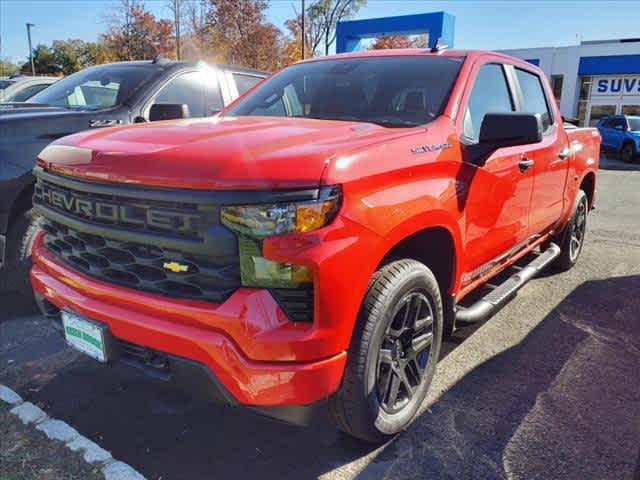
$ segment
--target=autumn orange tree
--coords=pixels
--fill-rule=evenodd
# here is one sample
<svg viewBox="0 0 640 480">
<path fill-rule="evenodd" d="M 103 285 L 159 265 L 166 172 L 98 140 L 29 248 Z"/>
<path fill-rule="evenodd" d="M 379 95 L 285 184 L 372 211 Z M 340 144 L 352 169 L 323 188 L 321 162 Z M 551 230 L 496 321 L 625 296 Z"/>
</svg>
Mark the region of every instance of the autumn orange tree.
<svg viewBox="0 0 640 480">
<path fill-rule="evenodd" d="M 389 36 L 384 36 L 377 38 L 370 48 L 375 50 L 384 49 L 420 48 L 427 48 L 427 37 L 424 35 L 416 36 L 414 39 L 404 35 L 391 35 Z"/>
<path fill-rule="evenodd" d="M 175 49 L 174 28 L 173 21 L 165 19 L 157 20 L 153 14 L 144 8 L 144 4 L 137 0 L 121 0 L 119 7 L 108 21 L 108 32 L 102 35 L 102 40 L 111 57 L 117 60 L 134 60 L 151 59 L 160 54 L 167 56 L 172 55 Z"/>
<path fill-rule="evenodd" d="M 391 36 L 384 36 L 377 38 L 375 42 L 372 44 L 371 49 L 377 50 L 384 49 L 390 49 L 409 48 L 411 47 L 411 43 L 410 39 L 406 36 L 400 35 L 393 35 Z"/>
<path fill-rule="evenodd" d="M 264 0 L 207 0 L 203 26 L 206 43 L 204 47 L 209 55 L 220 61 L 266 70 L 274 70 L 282 63 L 282 32 L 274 25 L 267 21 L 265 11 L 268 6 L 268 2 Z"/>
</svg>

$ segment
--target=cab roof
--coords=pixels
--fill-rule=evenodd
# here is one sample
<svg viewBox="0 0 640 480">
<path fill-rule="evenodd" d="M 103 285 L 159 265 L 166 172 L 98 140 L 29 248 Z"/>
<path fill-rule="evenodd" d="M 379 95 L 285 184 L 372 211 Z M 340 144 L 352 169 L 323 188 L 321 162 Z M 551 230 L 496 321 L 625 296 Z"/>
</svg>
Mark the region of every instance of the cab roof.
<svg viewBox="0 0 640 480">
<path fill-rule="evenodd" d="M 485 50 L 445 49 L 439 51 L 433 52 L 428 48 L 411 48 L 409 49 L 399 49 L 367 50 L 344 53 L 320 57 L 314 57 L 297 63 L 304 63 L 339 59 L 358 58 L 412 56 L 463 58 L 474 62 L 477 58 L 489 56 L 497 61 L 502 61 L 537 72 L 543 72 L 540 68 L 520 58 L 505 54 L 493 51 Z"/>
</svg>

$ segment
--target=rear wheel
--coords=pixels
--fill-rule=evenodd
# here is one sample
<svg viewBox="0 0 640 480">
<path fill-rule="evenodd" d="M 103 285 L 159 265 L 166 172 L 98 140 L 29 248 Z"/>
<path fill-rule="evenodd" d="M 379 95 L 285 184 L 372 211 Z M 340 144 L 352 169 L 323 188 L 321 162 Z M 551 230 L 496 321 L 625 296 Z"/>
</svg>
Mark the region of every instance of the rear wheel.
<svg viewBox="0 0 640 480">
<path fill-rule="evenodd" d="M 632 163 L 634 160 L 636 155 L 636 151 L 635 147 L 632 143 L 626 142 L 623 146 L 620 153 L 620 157 L 623 162 L 628 163 Z"/>
<path fill-rule="evenodd" d="M 572 216 L 560 237 L 560 242 L 561 252 L 556 261 L 556 265 L 563 270 L 567 270 L 574 266 L 577 262 L 583 247 L 586 233 L 588 206 L 588 199 L 586 194 L 583 190 L 579 190 L 577 194 Z"/>
<path fill-rule="evenodd" d="M 424 265 L 414 260 L 405 259 L 393 262 L 380 269 L 374 276 L 360 313 L 349 353 L 342 386 L 339 391 L 330 398 L 329 405 L 330 416 L 337 427 L 351 435 L 369 442 L 381 442 L 400 431 L 410 423 L 425 398 L 434 374 L 442 339 L 443 323 L 442 301 L 437 281 L 431 271 Z"/>
</svg>

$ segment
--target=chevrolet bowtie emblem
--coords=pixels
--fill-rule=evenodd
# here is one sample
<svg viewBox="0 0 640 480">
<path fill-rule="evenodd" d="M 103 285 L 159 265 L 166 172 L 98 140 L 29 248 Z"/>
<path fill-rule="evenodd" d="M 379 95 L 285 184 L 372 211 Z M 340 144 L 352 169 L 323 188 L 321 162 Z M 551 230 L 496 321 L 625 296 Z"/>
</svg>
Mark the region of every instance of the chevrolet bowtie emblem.
<svg viewBox="0 0 640 480">
<path fill-rule="evenodd" d="M 181 273 L 188 272 L 189 269 L 189 265 L 181 264 L 177 262 L 167 262 L 163 263 L 163 268 L 167 270 L 169 270 L 175 273 Z"/>
</svg>

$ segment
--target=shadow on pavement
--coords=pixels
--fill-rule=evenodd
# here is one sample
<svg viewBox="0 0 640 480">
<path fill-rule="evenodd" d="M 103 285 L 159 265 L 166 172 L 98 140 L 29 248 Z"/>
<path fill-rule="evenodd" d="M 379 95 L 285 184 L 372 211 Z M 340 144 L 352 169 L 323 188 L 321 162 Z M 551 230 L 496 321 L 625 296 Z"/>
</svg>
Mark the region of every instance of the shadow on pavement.
<svg viewBox="0 0 640 480">
<path fill-rule="evenodd" d="M 604 479 L 632 478 L 640 439 L 640 375 L 637 370 L 640 363 L 640 275 L 585 282 L 574 291 L 516 346 L 495 356 L 472 371 L 447 392 L 405 432 L 378 454 L 373 463 L 361 473 L 361 478 L 472 478 L 523 478 Z M 585 465 L 583 461 L 593 462 L 594 457 L 601 463 Z"/>
<path fill-rule="evenodd" d="M 20 385 L 19 392 L 32 401 L 41 403 L 52 416 L 65 420 L 112 452 L 115 457 L 132 464 L 150 479 L 253 478 L 314 478 L 325 475 L 332 478 L 448 478 L 453 479 L 490 478 L 625 478 L 633 473 L 640 436 L 640 398 L 637 368 L 640 363 L 640 275 L 585 282 L 570 294 L 516 346 L 499 354 L 472 370 L 421 415 L 409 429 L 378 451 L 340 434 L 324 422 L 307 429 L 281 425 L 240 410 L 232 410 L 200 403 L 143 377 L 127 368 L 103 367 L 86 357 L 70 358 L 68 349 L 51 355 L 51 361 L 70 362 L 47 379 L 32 374 L 27 381 L 20 367 L 2 373 L 10 385 Z M 459 331 L 449 344 L 450 352 L 476 329 Z M 598 459 L 601 463 L 582 471 L 581 458 Z"/>
</svg>

